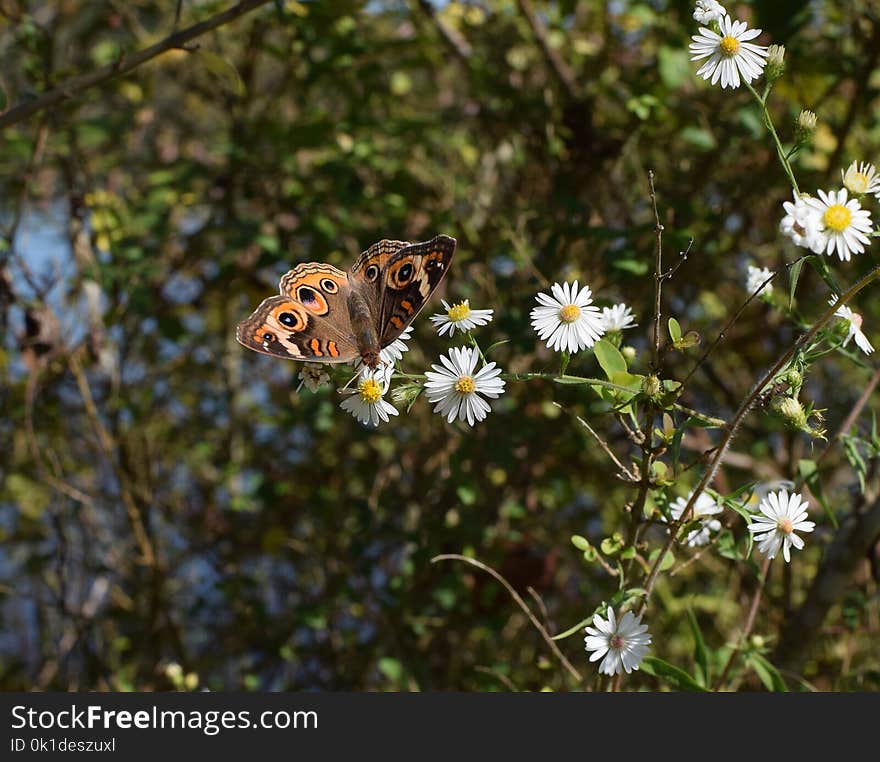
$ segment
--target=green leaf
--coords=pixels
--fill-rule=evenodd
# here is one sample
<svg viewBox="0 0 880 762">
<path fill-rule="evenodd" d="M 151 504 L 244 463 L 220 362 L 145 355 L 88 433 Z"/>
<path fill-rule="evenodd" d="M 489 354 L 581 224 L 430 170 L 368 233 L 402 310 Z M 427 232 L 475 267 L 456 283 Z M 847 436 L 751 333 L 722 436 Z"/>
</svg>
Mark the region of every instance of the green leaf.
<svg viewBox="0 0 880 762">
<path fill-rule="evenodd" d="M 789 294 L 790 300 L 789 309 L 793 308 L 795 301 L 795 293 L 798 282 L 804 263 L 807 260 L 803 259 L 798 261 L 790 268 L 789 273 L 790 285 Z"/>
<path fill-rule="evenodd" d="M 605 339 L 601 339 L 594 345 L 594 352 L 599 363 L 609 380 L 613 380 L 612 377 L 615 373 L 627 373 L 627 364 L 625 359 L 620 352 L 615 346 Z"/>
<path fill-rule="evenodd" d="M 658 678 L 680 690 L 700 692 L 707 692 L 706 688 L 699 684 L 693 677 L 683 670 L 656 657 L 646 656 L 639 668 L 646 673 Z"/>
<path fill-rule="evenodd" d="M 747 655 L 747 662 L 755 672 L 768 691 L 775 692 L 788 692 L 788 689 L 782 677 L 778 671 L 765 657 L 760 654 L 754 652 Z"/>
<path fill-rule="evenodd" d="M 839 525 L 835 513 L 824 496 L 816 462 L 810 459 L 801 459 L 798 463 L 799 474 L 820 503 L 826 515 L 836 529 Z"/>
<path fill-rule="evenodd" d="M 678 321 L 674 318 L 670 316 L 668 323 L 668 327 L 670 338 L 674 344 L 680 342 L 682 337 L 682 330 Z"/>
<path fill-rule="evenodd" d="M 51 501 L 51 491 L 41 484 L 19 473 L 12 473 L 6 479 L 6 490 L 11 498 L 11 502 L 16 505 L 23 516 L 32 519 L 39 519 Z"/>
<path fill-rule="evenodd" d="M 572 535 L 571 540 L 572 544 L 578 549 L 582 551 L 587 551 L 591 546 L 587 539 L 582 536 L 578 535 Z"/>
<path fill-rule="evenodd" d="M 675 556 L 671 551 L 667 551 L 660 566 L 660 571 L 666 571 L 674 565 L 675 561 Z M 652 551 L 648 558 L 649 564 L 653 565 L 654 562 L 659 555 L 660 551 L 659 548 Z"/>
<path fill-rule="evenodd" d="M 484 351 L 484 355 L 488 355 L 496 348 L 510 342 L 510 339 L 503 339 L 505 340 L 500 340 L 493 343 L 486 349 Z"/>
<path fill-rule="evenodd" d="M 230 93 L 238 97 L 244 96 L 246 88 L 242 79 L 234 64 L 222 56 L 201 48 L 198 52 L 199 59 L 208 71 L 218 79 L 222 87 Z"/>
<path fill-rule="evenodd" d="M 580 631 L 593 621 L 593 614 L 588 617 L 563 632 L 551 637 L 552 640 L 562 640 Z"/>
<path fill-rule="evenodd" d="M 695 615 L 692 609 L 687 609 L 688 620 L 694 639 L 694 654 L 696 663 L 698 668 L 697 673 L 697 678 L 702 686 L 707 687 L 711 684 L 711 677 L 708 654 L 708 651 Z"/>
<path fill-rule="evenodd" d="M 394 682 L 399 682 L 403 675 L 403 666 L 398 660 L 390 657 L 381 657 L 378 662 L 378 669 L 386 678 Z"/>
</svg>

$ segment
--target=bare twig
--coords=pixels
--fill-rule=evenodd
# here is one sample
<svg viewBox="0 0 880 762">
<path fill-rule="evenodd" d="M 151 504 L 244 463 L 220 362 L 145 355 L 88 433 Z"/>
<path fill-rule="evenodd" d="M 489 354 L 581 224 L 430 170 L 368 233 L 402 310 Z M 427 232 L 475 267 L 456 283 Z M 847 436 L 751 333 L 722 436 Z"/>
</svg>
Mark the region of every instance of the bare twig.
<svg viewBox="0 0 880 762">
<path fill-rule="evenodd" d="M 755 300 L 764 289 L 770 283 L 784 270 L 788 270 L 796 264 L 813 255 L 808 253 L 791 262 L 781 265 L 774 270 L 772 274 L 757 287 L 740 306 L 734 314 L 727 322 L 717 336 L 700 357 L 682 381 L 682 385 L 685 386 L 697 370 L 701 367 L 711 354 L 726 337 L 727 333 L 740 317 L 748 306 Z"/>
<path fill-rule="evenodd" d="M 561 651 L 546 629 L 537 618 L 523 599 L 503 576 L 493 568 L 473 558 L 457 554 L 442 554 L 431 559 L 431 563 L 436 563 L 440 561 L 460 561 L 473 566 L 487 573 L 502 585 L 540 633 L 551 650 L 560 661 L 572 677 L 580 683 L 583 679 L 581 673 L 573 666 Z"/>
<path fill-rule="evenodd" d="M 638 478 L 619 460 L 611 448 L 593 428 L 582 418 L 576 414 L 572 414 L 575 418 L 596 440 L 600 446 L 630 481 L 637 482 Z M 567 413 L 571 413 L 566 408 L 557 402 L 553 402 L 553 405 Z"/>
<path fill-rule="evenodd" d="M 426 15 L 430 17 L 440 35 L 451 51 L 462 61 L 467 63 L 472 55 L 472 48 L 468 41 L 453 27 L 447 24 L 443 19 L 438 16 L 435 8 L 429 0 L 419 0 L 418 5 Z"/>
<path fill-rule="evenodd" d="M 121 58 L 95 70 L 70 78 L 57 87 L 30 101 L 17 105 L 0 116 L 0 129 L 10 126 L 26 119 L 43 110 L 57 105 L 76 96 L 86 90 L 104 83 L 129 72 L 159 55 L 170 50 L 183 48 L 187 42 L 230 22 L 259 7 L 267 4 L 271 0 L 242 0 L 238 4 L 204 21 L 172 34 L 159 42 L 130 56 Z"/>
<path fill-rule="evenodd" d="M 655 222 L 656 248 L 655 253 L 655 293 L 653 339 L 654 353 L 653 366 L 656 371 L 659 367 L 660 341 L 661 300 L 662 282 L 664 278 L 662 270 L 662 233 L 664 229 L 661 223 L 657 205 L 653 171 L 649 170 L 648 175 L 651 201 Z"/>
<path fill-rule="evenodd" d="M 521 12 L 525 17 L 531 28 L 533 34 L 541 49 L 546 60 L 552 71 L 571 99 L 576 100 L 579 96 L 579 91 L 574 73 L 555 48 L 550 45 L 544 25 L 536 13 L 530 0 L 517 0 Z"/>
</svg>

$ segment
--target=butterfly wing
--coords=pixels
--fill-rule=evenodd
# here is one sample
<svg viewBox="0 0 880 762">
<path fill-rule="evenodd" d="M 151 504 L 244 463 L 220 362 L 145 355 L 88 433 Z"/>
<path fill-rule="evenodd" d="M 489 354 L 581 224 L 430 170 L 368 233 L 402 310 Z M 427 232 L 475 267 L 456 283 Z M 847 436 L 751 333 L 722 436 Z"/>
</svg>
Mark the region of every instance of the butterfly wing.
<svg viewBox="0 0 880 762">
<path fill-rule="evenodd" d="M 320 263 L 304 263 L 285 274 L 280 280 L 280 295 L 266 298 L 251 315 L 237 325 L 236 338 L 242 345 L 259 352 L 284 359 L 326 363 L 351 363 L 359 354 L 352 331 L 347 302 L 350 285 L 348 275 L 332 266 Z"/>
<path fill-rule="evenodd" d="M 379 306 L 377 312 L 377 329 L 380 347 L 384 348 L 396 340 L 422 309 L 449 269 L 456 246 L 456 239 L 446 235 L 438 235 L 430 241 L 405 245 L 388 257 L 378 277 Z"/>
</svg>

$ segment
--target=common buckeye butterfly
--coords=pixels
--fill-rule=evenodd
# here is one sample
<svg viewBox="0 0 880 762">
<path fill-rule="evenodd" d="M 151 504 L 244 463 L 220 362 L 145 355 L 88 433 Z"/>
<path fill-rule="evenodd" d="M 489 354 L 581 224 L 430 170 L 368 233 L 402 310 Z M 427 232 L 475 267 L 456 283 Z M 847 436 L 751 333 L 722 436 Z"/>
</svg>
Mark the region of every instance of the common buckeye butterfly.
<svg viewBox="0 0 880 762">
<path fill-rule="evenodd" d="M 359 358 L 373 370 L 379 365 L 379 352 L 398 338 L 421 310 L 448 270 L 456 247 L 456 239 L 446 235 L 439 235 L 429 241 L 416 243 L 384 239 L 368 247 L 347 272 L 325 263 L 302 263 L 280 279 L 280 295 L 266 298 L 249 317 L 238 324 L 235 339 L 250 349 L 284 359 L 324 363 L 351 363 Z"/>
</svg>

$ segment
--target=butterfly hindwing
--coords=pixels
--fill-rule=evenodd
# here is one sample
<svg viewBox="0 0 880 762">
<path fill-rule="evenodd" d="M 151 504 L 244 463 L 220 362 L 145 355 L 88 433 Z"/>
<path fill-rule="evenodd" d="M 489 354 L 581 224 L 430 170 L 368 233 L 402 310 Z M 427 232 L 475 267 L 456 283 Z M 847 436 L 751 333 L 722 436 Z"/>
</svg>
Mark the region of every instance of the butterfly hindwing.
<svg viewBox="0 0 880 762">
<path fill-rule="evenodd" d="M 406 245 L 389 257 L 380 275 L 378 322 L 377 326 L 380 346 L 384 348 L 397 339 L 420 311 L 444 277 L 450 266 L 456 245 L 456 240 L 450 236 L 439 235 L 430 241 Z"/>
<path fill-rule="evenodd" d="M 333 266 L 321 263 L 303 263 L 280 278 L 280 295 L 264 300 L 249 318 L 238 324 L 236 339 L 245 346 L 259 352 L 287 359 L 333 363 L 351 362 L 360 354 L 353 338 L 347 306 L 347 295 L 350 289 L 347 275 Z"/>
</svg>

